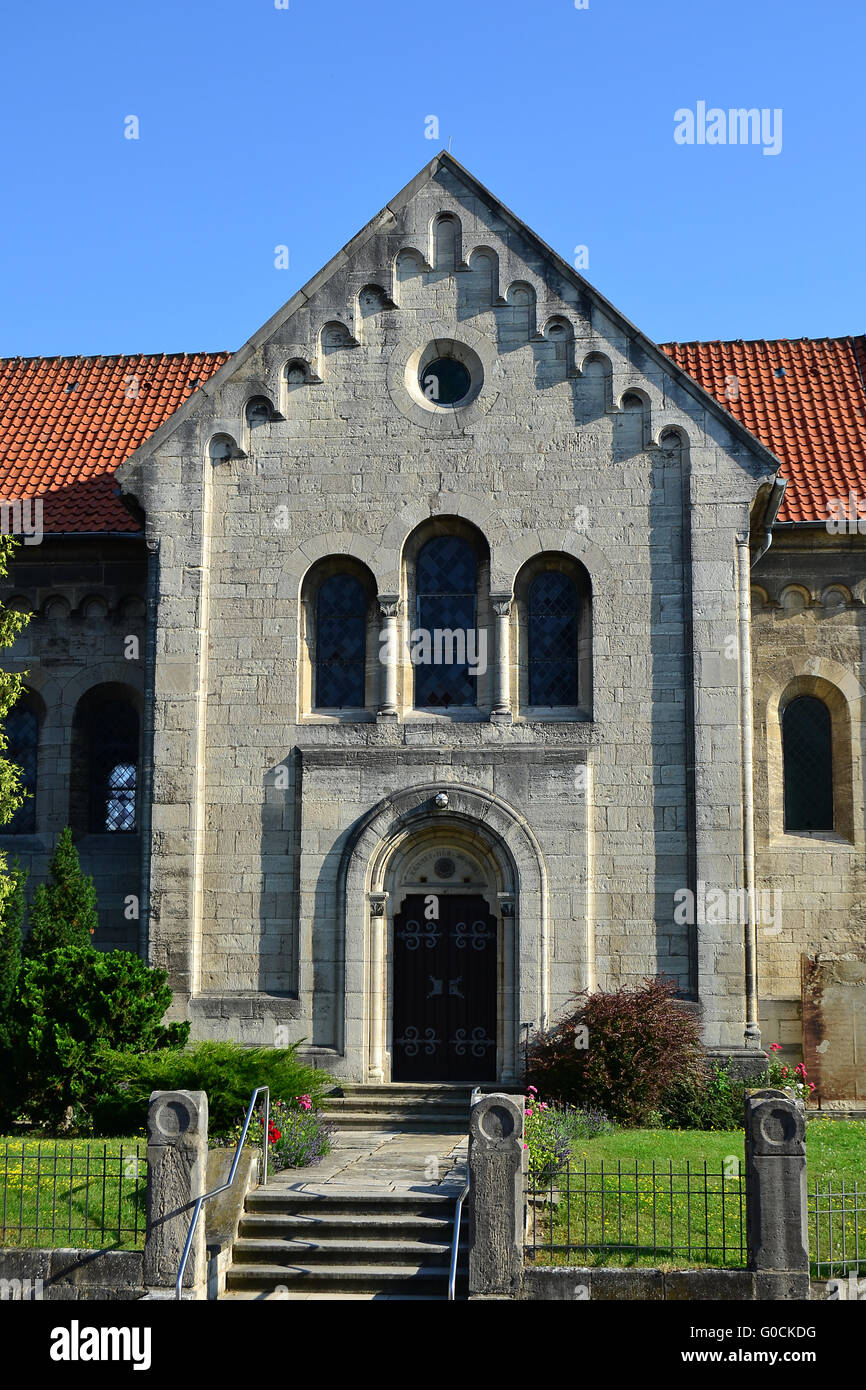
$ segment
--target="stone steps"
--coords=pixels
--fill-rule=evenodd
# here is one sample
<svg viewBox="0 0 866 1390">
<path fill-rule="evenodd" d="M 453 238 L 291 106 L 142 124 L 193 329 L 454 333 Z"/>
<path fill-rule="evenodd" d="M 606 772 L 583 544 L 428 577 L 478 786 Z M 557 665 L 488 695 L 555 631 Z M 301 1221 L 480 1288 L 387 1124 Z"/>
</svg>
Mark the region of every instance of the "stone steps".
<svg viewBox="0 0 866 1390">
<path fill-rule="evenodd" d="M 463 1132 L 467 1129 L 472 1087 L 440 1084 L 370 1085 L 345 1083 L 324 1099 L 323 1109 L 340 1130 L 390 1130 L 439 1133 Z"/>
<path fill-rule="evenodd" d="M 276 1183 L 248 1194 L 226 1281 L 227 1296 L 337 1298 L 358 1296 L 446 1300 L 455 1202 L 454 1192 L 344 1190 L 338 1185 L 318 1191 L 294 1191 Z M 458 1292 L 466 1290 L 465 1253 L 458 1272 Z"/>
</svg>

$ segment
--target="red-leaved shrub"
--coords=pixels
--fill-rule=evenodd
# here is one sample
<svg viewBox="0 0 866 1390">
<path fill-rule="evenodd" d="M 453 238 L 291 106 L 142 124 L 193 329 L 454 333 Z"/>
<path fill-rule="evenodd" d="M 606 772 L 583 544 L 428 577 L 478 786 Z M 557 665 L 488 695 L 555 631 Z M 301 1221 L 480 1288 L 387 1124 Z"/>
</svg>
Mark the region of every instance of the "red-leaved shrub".
<svg viewBox="0 0 866 1390">
<path fill-rule="evenodd" d="M 700 1078 L 703 1070 L 699 1021 L 673 999 L 677 988 L 672 981 L 658 976 L 637 988 L 582 993 L 574 998 L 575 1007 L 549 1031 L 533 1036 L 527 1050 L 526 1080 L 548 1099 L 576 1107 L 600 1109 L 614 1122 L 630 1126 L 641 1125 L 658 1109 L 665 1090 L 675 1081 Z"/>
</svg>

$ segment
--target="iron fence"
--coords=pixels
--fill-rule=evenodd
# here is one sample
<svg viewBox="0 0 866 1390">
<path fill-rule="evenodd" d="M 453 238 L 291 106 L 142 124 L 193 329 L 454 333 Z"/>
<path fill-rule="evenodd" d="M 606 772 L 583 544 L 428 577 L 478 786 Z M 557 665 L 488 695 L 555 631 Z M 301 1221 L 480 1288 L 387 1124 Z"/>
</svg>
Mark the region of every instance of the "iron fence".
<svg viewBox="0 0 866 1390">
<path fill-rule="evenodd" d="M 857 1180 L 851 1185 L 843 1180 L 834 1187 L 832 1182 L 822 1191 L 816 1182 L 809 1204 L 809 1240 L 814 1274 L 821 1278 L 866 1273 L 866 1191 L 861 1191 Z"/>
<path fill-rule="evenodd" d="M 0 1149 L 0 1246 L 59 1247 L 98 1249 L 113 1247 L 144 1248 L 147 1171 L 144 1145 L 81 1142 L 6 1142 Z"/>
<path fill-rule="evenodd" d="M 644 1166 L 625 1164 L 621 1160 L 613 1164 L 568 1163 L 560 1172 L 540 1177 L 530 1175 L 527 1191 L 526 1257 L 534 1262 L 542 1258 L 546 1264 L 654 1264 L 674 1262 L 698 1265 L 741 1267 L 746 1266 L 745 1183 L 738 1163 L 734 1174 L 728 1164 L 712 1169 L 706 1162 Z"/>
</svg>

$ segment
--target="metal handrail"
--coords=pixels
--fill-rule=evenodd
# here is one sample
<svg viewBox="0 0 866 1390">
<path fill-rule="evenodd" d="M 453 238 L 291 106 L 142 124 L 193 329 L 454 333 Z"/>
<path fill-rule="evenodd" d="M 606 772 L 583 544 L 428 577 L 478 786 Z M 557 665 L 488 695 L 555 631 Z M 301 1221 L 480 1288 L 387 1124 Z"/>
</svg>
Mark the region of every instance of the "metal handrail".
<svg viewBox="0 0 866 1390">
<path fill-rule="evenodd" d="M 200 1211 L 205 1202 L 227 1190 L 232 1185 L 246 1138 L 256 1101 L 259 1095 L 265 1094 L 264 1121 L 262 1143 L 262 1184 L 266 1183 L 269 1133 L 269 1086 L 260 1086 L 254 1091 L 250 1101 L 244 1124 L 243 1131 L 238 1143 L 229 1176 L 226 1182 L 219 1187 L 200 1196 L 196 1201 L 189 1230 L 184 1247 L 176 1280 L 176 1297 L 179 1301 L 182 1297 L 182 1285 L 186 1264 L 190 1253 Z"/>
<path fill-rule="evenodd" d="M 468 1157 L 467 1151 L 467 1172 L 465 1185 L 457 1199 L 454 1219 L 447 1300 L 455 1302 L 456 1271 L 459 1252 L 459 1244 L 461 1217 L 464 1202 L 470 1191 Z M 476 1097 L 480 1096 L 480 1088 L 476 1086 L 473 1089 L 470 1100 L 470 1112 L 476 1101 Z"/>
</svg>

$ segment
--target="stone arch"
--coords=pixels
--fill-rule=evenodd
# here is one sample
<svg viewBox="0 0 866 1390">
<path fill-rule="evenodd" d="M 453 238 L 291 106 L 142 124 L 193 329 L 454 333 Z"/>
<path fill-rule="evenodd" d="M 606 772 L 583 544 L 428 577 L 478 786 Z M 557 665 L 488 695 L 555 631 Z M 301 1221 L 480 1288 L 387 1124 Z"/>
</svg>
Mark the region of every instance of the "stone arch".
<svg viewBox="0 0 866 1390">
<path fill-rule="evenodd" d="M 212 436 L 208 444 L 207 454 L 212 464 L 216 465 L 235 459 L 243 457 L 242 453 L 234 437 L 226 432 L 218 432 Z"/>
<path fill-rule="evenodd" d="M 329 359 L 346 350 L 358 346 L 357 340 L 346 323 L 335 319 L 324 323 L 319 332 L 317 342 L 316 369 L 318 376 L 324 378 Z"/>
<path fill-rule="evenodd" d="M 452 211 L 440 211 L 431 219 L 429 233 L 429 261 L 434 270 L 442 274 L 451 274 L 462 267 L 462 224 L 460 218 Z"/>
<path fill-rule="evenodd" d="M 614 424 L 614 448 L 629 453 L 642 452 L 652 437 L 651 424 L 651 405 L 649 396 L 644 390 L 630 386 L 621 391 L 616 402 L 616 416 Z"/>
<path fill-rule="evenodd" d="M 864 832 L 863 807 L 864 704 L 866 692 L 853 675 L 838 663 L 821 658 L 809 658 L 800 670 L 793 667 L 787 681 L 773 689 L 766 703 L 766 728 L 767 744 L 766 773 L 768 782 L 769 832 L 771 839 L 784 835 L 782 717 L 785 707 L 798 696 L 811 695 L 822 701 L 830 711 L 832 730 L 832 756 L 834 835 L 855 844 L 862 842 Z"/>
<path fill-rule="evenodd" d="M 496 890 L 505 909 L 503 920 L 511 920 L 508 948 L 512 957 L 512 980 L 508 1027 L 511 1035 L 501 1040 L 500 1071 L 517 1075 L 519 1022 L 532 1018 L 543 1028 L 548 1023 L 550 955 L 548 927 L 548 877 L 542 849 L 526 819 L 499 796 L 456 783 L 426 783 L 387 796 L 356 824 L 344 847 L 338 871 L 337 914 L 343 954 L 342 975 L 350 992 L 360 990 L 363 999 L 345 1002 L 338 1050 L 362 1059 L 363 1080 L 384 1080 L 387 1067 L 387 969 L 389 914 L 386 884 L 395 853 L 413 837 L 416 843 L 426 831 L 444 838 L 470 836 L 478 852 L 485 854 L 504 887 Z M 446 806 L 436 806 L 437 794 L 449 798 Z"/>
<path fill-rule="evenodd" d="M 604 413 L 613 409 L 613 364 L 609 356 L 597 350 L 590 350 L 584 354 L 579 363 L 575 357 L 575 366 L 584 391 L 588 390 L 593 397 L 592 406 Z"/>
<path fill-rule="evenodd" d="M 780 593 L 779 598 L 780 605 L 785 614 L 797 614 L 810 607 L 812 602 L 812 595 L 807 587 L 797 584 L 792 584 L 784 587 Z"/>
<path fill-rule="evenodd" d="M 507 350 L 522 346 L 537 336 L 537 294 L 533 285 L 527 281 L 513 281 L 508 289 L 504 306 L 508 311 L 499 317 L 499 336 L 501 349 Z"/>
<path fill-rule="evenodd" d="M 361 705 L 347 712 L 347 716 L 357 721 L 364 711 L 373 717 L 378 697 L 380 623 L 375 578 L 370 569 L 353 554 L 332 551 L 310 564 L 301 581 L 296 643 L 298 655 L 298 718 L 310 717 L 320 713 L 325 706 L 316 700 L 316 651 L 318 638 L 317 619 L 319 594 L 323 583 L 340 575 L 345 575 L 357 581 L 364 596 L 365 610 L 366 653 L 364 660 L 364 699 Z M 335 718 L 335 711 L 330 711 L 330 719 Z"/>
<path fill-rule="evenodd" d="M 539 717 L 539 710 L 533 707 L 530 697 L 530 681 L 529 662 L 530 655 L 529 614 L 531 586 L 547 572 L 561 574 L 571 583 L 575 602 L 577 678 L 577 700 L 558 707 L 568 709 L 570 717 L 577 717 L 591 720 L 593 707 L 592 654 L 592 581 L 586 566 L 564 551 L 548 549 L 536 553 L 523 563 L 514 579 L 511 621 L 511 651 L 515 667 L 519 709 L 535 718 Z"/>
<path fill-rule="evenodd" d="M 852 593 L 848 587 L 841 583 L 834 583 L 825 587 L 820 596 L 820 604 L 827 612 L 847 608 L 853 601 Z"/>
<path fill-rule="evenodd" d="M 393 262 L 391 298 L 398 307 L 406 307 L 411 304 L 420 303 L 423 284 L 421 277 L 432 269 L 420 250 L 412 246 L 404 246 L 395 254 Z"/>
<path fill-rule="evenodd" d="M 474 248 L 468 258 L 468 273 L 461 277 L 459 292 L 458 317 L 462 319 L 491 310 L 501 302 L 499 291 L 499 257 L 494 249 L 485 245 L 479 245 Z"/>
</svg>

